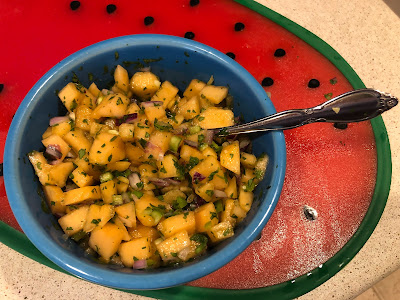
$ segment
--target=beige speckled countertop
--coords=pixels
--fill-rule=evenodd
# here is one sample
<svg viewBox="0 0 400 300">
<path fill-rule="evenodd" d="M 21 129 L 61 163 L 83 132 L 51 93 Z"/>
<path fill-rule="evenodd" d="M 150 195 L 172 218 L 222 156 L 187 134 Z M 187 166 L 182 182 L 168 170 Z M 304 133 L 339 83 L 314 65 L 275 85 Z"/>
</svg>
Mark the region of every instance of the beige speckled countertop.
<svg viewBox="0 0 400 300">
<path fill-rule="evenodd" d="M 400 96 L 400 18 L 381 0 L 336 0 L 332 1 L 320 0 L 259 0 L 259 2 L 289 18 L 317 35 L 337 50 L 355 70 L 367 87 L 376 88 Z M 335 276 L 319 287 L 299 299 L 349 299 L 353 298 L 393 271 L 400 267 L 400 137 L 398 133 L 400 111 L 398 107 L 383 116 L 391 142 L 393 169 L 392 187 L 384 213 L 376 229 L 366 244 L 351 262 Z M 147 299 L 141 297 L 92 284 L 50 269 L 0 244 L 0 299 Z M 386 0 L 394 2 L 398 0 Z"/>
</svg>

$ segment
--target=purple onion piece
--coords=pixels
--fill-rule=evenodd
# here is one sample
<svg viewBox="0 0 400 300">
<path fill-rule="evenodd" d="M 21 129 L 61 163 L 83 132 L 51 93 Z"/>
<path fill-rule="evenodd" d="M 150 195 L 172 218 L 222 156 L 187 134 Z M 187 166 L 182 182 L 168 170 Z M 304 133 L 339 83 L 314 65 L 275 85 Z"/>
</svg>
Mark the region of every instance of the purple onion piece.
<svg viewBox="0 0 400 300">
<path fill-rule="evenodd" d="M 244 150 L 248 145 L 250 145 L 251 142 L 250 139 L 244 138 L 246 139 L 244 139 L 239 142 L 239 146 L 240 150 Z"/>
<path fill-rule="evenodd" d="M 170 186 L 171 184 L 170 182 L 165 179 L 158 178 L 154 177 L 148 177 L 148 180 L 154 184 L 159 187 L 163 187 Z"/>
<path fill-rule="evenodd" d="M 198 182 L 204 180 L 205 178 L 203 175 L 197 172 L 196 171 L 193 175 L 193 179 L 192 177 L 193 182 Z"/>
<path fill-rule="evenodd" d="M 55 126 L 53 125 L 59 124 L 63 122 L 67 122 L 71 119 L 67 116 L 59 116 L 57 117 L 53 117 L 55 118 L 50 119 L 49 124 L 51 126 Z"/>
<path fill-rule="evenodd" d="M 180 185 L 181 183 L 181 181 L 175 180 L 170 178 L 166 178 L 164 179 L 172 185 Z"/>
<path fill-rule="evenodd" d="M 215 197 L 222 198 L 227 198 L 227 194 L 223 191 L 219 190 L 214 190 L 214 193 Z"/>
<path fill-rule="evenodd" d="M 134 189 L 138 189 L 138 188 L 137 184 L 141 182 L 138 174 L 136 173 L 131 173 L 128 177 L 129 182 L 130 186 Z"/>
<path fill-rule="evenodd" d="M 70 151 L 69 151 L 66 156 L 66 157 L 71 158 L 75 158 L 78 156 L 74 153 L 76 152 Z"/>
<path fill-rule="evenodd" d="M 204 199 L 197 195 L 195 195 L 195 197 L 193 201 L 190 205 L 190 207 L 195 208 L 199 207 L 207 203 Z"/>
<path fill-rule="evenodd" d="M 44 157 L 50 162 L 56 161 L 61 159 L 62 157 L 61 149 L 59 145 L 49 144 L 51 145 L 48 145 L 44 153 Z"/>
<path fill-rule="evenodd" d="M 206 142 L 209 146 L 212 142 L 215 134 L 215 131 L 211 129 L 210 129 L 206 131 L 205 136 L 205 140 L 204 138 L 205 144 Z"/>
<path fill-rule="evenodd" d="M 144 67 L 139 69 L 139 71 L 144 72 L 150 72 L 151 71 L 151 67 L 149 65 L 148 67 Z"/>
<path fill-rule="evenodd" d="M 180 125 L 172 131 L 173 133 L 177 135 L 181 135 L 187 132 L 187 131 L 189 127 L 190 126 L 186 123 L 184 123 Z"/>
<path fill-rule="evenodd" d="M 184 142 L 186 144 L 192 147 L 193 147 L 197 148 L 198 146 L 198 142 L 193 141 L 185 139 Z"/>
<path fill-rule="evenodd" d="M 147 268 L 147 260 L 145 259 L 140 259 L 142 260 L 138 260 L 134 261 L 133 266 L 134 269 L 143 269 Z"/>
<path fill-rule="evenodd" d="M 138 118 L 138 114 L 136 113 L 132 113 L 134 114 L 129 114 L 124 116 L 123 118 L 119 119 L 116 120 L 116 125 L 118 126 L 124 123 L 134 123 L 134 121 Z"/>
</svg>

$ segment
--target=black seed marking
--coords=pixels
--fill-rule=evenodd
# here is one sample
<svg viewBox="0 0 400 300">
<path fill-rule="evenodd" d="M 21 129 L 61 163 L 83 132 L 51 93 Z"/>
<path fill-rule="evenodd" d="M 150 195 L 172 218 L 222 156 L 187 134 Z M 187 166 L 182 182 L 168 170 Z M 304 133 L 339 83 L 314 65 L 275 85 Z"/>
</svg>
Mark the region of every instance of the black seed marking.
<svg viewBox="0 0 400 300">
<path fill-rule="evenodd" d="M 286 51 L 283 49 L 280 48 L 276 50 L 274 54 L 275 57 L 282 57 L 286 55 Z"/>
<path fill-rule="evenodd" d="M 272 86 L 274 84 L 274 80 L 273 79 L 269 77 L 265 77 L 262 81 L 262 86 L 269 87 L 267 86 Z"/>
<path fill-rule="evenodd" d="M 311 79 L 308 84 L 308 87 L 311 88 L 316 88 L 320 86 L 320 82 L 316 79 Z"/>
<path fill-rule="evenodd" d="M 198 0 L 190 0 L 190 6 L 192 6 L 192 7 L 197 5 L 201 2 Z"/>
<path fill-rule="evenodd" d="M 239 22 L 237 23 L 236 23 L 234 27 L 235 31 L 243 31 L 245 27 L 245 25 L 243 23 Z"/>
<path fill-rule="evenodd" d="M 107 5 L 106 9 L 108 14 L 111 14 L 115 12 L 117 8 L 115 4 L 111 4 Z"/>
<path fill-rule="evenodd" d="M 334 122 L 334 127 L 338 129 L 343 130 L 348 128 L 348 124 L 346 123 L 342 123 L 336 122 L 335 124 Z"/>
<path fill-rule="evenodd" d="M 318 218 L 318 214 L 316 210 L 313 208 L 309 206 L 305 205 L 303 208 L 303 211 L 305 216 L 308 220 L 313 221 L 317 219 Z"/>
<path fill-rule="evenodd" d="M 184 36 L 185 38 L 190 39 L 194 39 L 195 35 L 194 33 L 189 31 L 190 32 L 186 32 Z"/>
<path fill-rule="evenodd" d="M 1 163 L 0 166 L 0 176 L 3 176 L 3 163 Z"/>
<path fill-rule="evenodd" d="M 147 26 L 151 25 L 154 21 L 154 18 L 152 16 L 148 16 L 144 18 L 144 24 Z"/>
<path fill-rule="evenodd" d="M 79 8 L 81 3 L 79 2 L 81 1 L 72 1 L 71 0 L 70 5 L 71 10 L 77 10 Z"/>
<path fill-rule="evenodd" d="M 227 52 L 226 55 L 233 59 L 235 59 L 235 57 L 236 57 L 234 53 L 230 52 Z"/>
<path fill-rule="evenodd" d="M 4 84 L 0 84 L 0 94 L 2 92 L 4 88 Z"/>
</svg>

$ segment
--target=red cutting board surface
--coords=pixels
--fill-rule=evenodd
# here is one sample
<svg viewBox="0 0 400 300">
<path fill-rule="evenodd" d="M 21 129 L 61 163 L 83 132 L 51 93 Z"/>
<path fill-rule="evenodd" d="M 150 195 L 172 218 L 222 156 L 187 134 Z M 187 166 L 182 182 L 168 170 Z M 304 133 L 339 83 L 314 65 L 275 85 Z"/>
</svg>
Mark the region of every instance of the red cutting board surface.
<svg viewBox="0 0 400 300">
<path fill-rule="evenodd" d="M 80 6 L 75 10 L 71 10 L 71 1 L 34 1 L 16 0 L 0 2 L 0 35 L 3 43 L 0 49 L 0 84 L 4 84 L 0 96 L 0 157 L 2 157 L 7 132 L 13 116 L 25 95 L 38 79 L 55 64 L 70 54 L 84 47 L 99 41 L 117 36 L 142 33 L 159 33 L 184 37 L 186 32 L 194 32 L 194 39 L 224 52 L 234 53 L 236 61 L 246 68 L 260 83 L 267 77 L 273 78 L 273 85 L 266 87 L 277 110 L 310 107 L 323 102 L 330 93 L 334 96 L 352 89 L 345 77 L 323 56 L 296 36 L 254 11 L 232 1 L 221 0 L 119 1 L 92 0 L 80 1 Z M 338 252 L 357 229 L 366 212 L 371 200 L 376 178 L 376 157 L 375 142 L 370 122 L 351 124 L 344 130 L 334 128 L 332 124 L 315 124 L 285 132 L 287 147 L 287 172 L 281 198 L 260 239 L 254 242 L 238 257 L 220 270 L 189 284 L 193 286 L 236 289 L 256 288 L 287 281 L 314 269 Z M 13 227 L 20 229 L 10 209 L 5 192 L 3 178 L 0 176 L 0 220 Z M 317 209 L 318 219 L 314 221 L 307 220 L 303 212 L 304 204 Z M 316 88 L 308 88 L 308 81 L 313 78 L 318 79 L 320 86 Z M 154 22 L 148 26 L 143 23 L 146 16 L 154 17 Z M 284 49 L 286 54 L 281 57 L 274 56 L 275 50 Z M 108 4 L 115 4 L 116 10 L 111 13 L 106 10 Z M 235 30 L 235 23 L 243 23 L 240 27 Z M 335 78 L 333 85 L 330 80 Z"/>
</svg>

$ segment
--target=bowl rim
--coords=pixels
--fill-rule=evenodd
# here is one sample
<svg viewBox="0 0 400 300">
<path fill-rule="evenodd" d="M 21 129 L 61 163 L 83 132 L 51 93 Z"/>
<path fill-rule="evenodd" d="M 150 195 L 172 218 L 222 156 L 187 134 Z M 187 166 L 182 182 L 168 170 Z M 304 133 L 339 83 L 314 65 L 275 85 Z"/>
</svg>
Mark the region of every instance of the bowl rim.
<svg viewBox="0 0 400 300">
<path fill-rule="evenodd" d="M 14 138 L 20 136 L 19 128 L 28 122 L 23 117 L 32 110 L 38 100 L 38 94 L 46 85 L 65 73 L 62 69 L 81 64 L 86 60 L 89 53 L 93 52 L 100 54 L 116 50 L 124 47 L 152 45 L 180 47 L 200 52 L 222 62 L 227 68 L 240 74 L 240 77 L 258 93 L 268 100 L 270 100 L 262 87 L 250 73 L 239 64 L 221 52 L 207 45 L 191 40 L 174 36 L 158 34 L 138 34 L 117 37 L 98 42 L 82 49 L 70 55 L 58 63 L 42 76 L 23 99 L 11 123 L 6 141 L 4 155 L 4 178 L 6 190 L 11 208 L 21 228 L 37 249 L 57 265 L 76 276 L 101 285 L 121 289 L 134 289 L 141 290 L 167 288 L 182 284 L 197 279 L 217 270 L 229 262 L 246 249 L 261 232 L 269 219 L 278 201 L 283 185 L 286 167 L 286 148 L 283 132 L 279 131 L 270 133 L 274 142 L 273 150 L 278 162 L 270 189 L 265 197 L 272 200 L 269 206 L 261 206 L 250 224 L 256 224 L 253 228 L 247 226 L 241 234 L 242 239 L 237 239 L 225 247 L 223 251 L 219 251 L 207 258 L 194 264 L 171 270 L 164 270 L 159 273 L 135 274 L 117 273 L 110 269 L 102 269 L 91 265 L 76 257 L 60 246 L 56 244 L 40 225 L 36 223 L 36 218 L 29 214 L 25 214 L 28 209 L 26 202 L 22 201 L 23 196 L 19 189 L 16 173 L 18 161 L 14 155 L 17 151 L 21 138 Z M 262 101 L 262 105 L 267 107 L 272 113 L 276 111 L 271 101 Z"/>
</svg>

